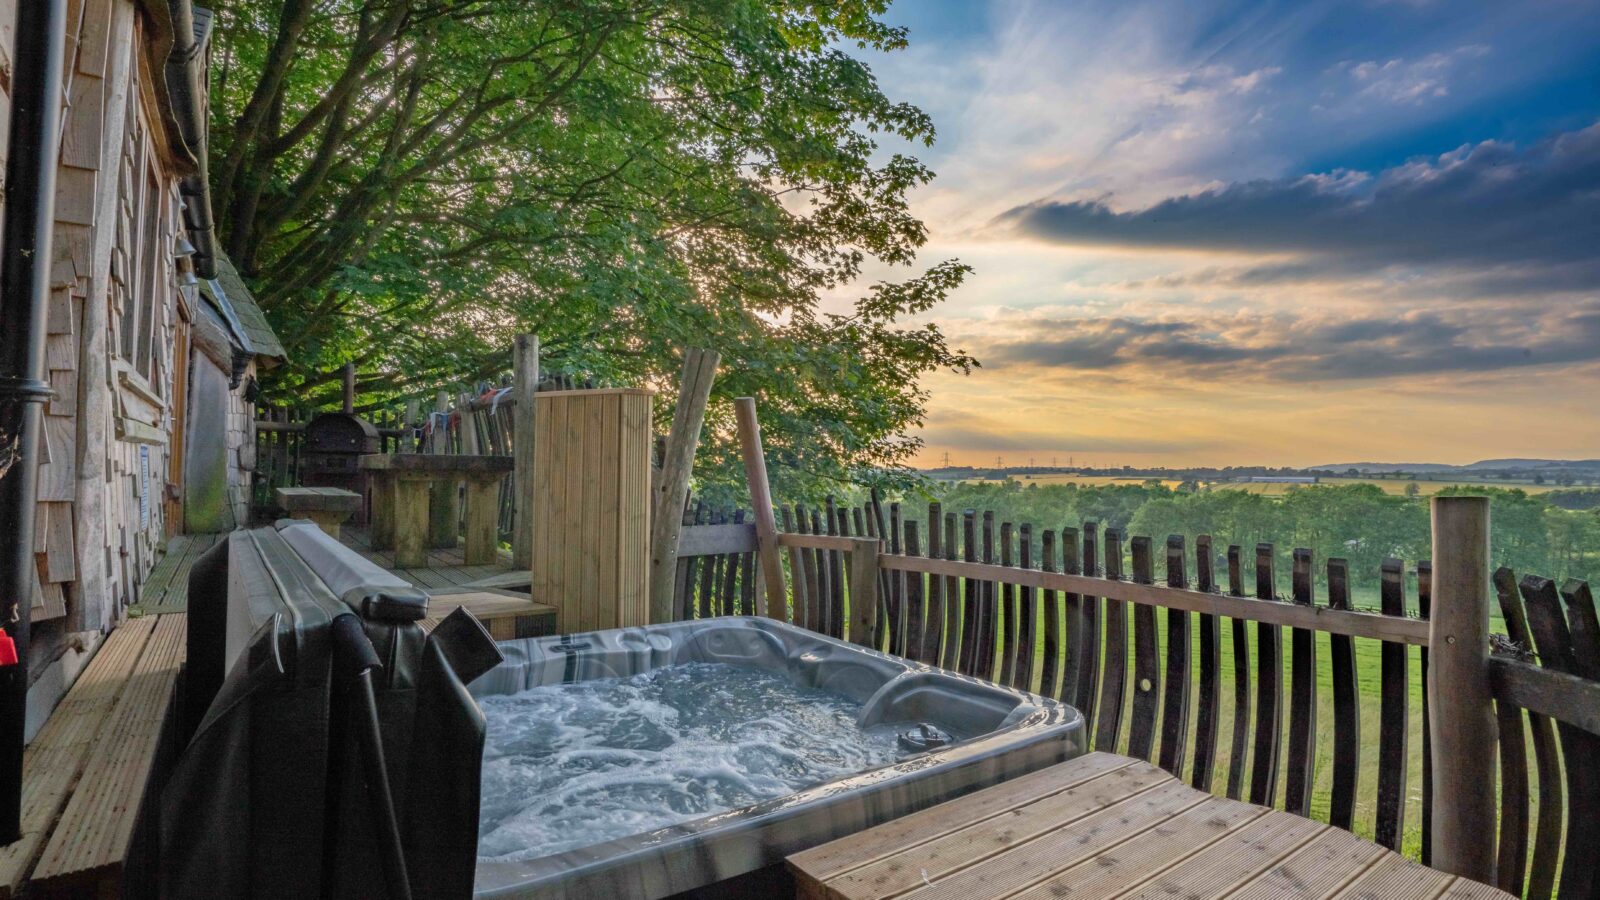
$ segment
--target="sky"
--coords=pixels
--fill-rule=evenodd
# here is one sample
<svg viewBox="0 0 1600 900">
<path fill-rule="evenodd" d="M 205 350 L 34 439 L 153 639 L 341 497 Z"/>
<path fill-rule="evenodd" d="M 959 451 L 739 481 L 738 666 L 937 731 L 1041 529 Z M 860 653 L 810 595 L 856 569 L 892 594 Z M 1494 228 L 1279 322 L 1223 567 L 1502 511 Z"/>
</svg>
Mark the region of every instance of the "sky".
<svg viewBox="0 0 1600 900">
<path fill-rule="evenodd" d="M 887 19 L 911 29 L 908 50 L 866 57 L 886 94 L 929 111 L 940 133 L 935 147 L 909 149 L 939 174 L 911 200 L 931 234 L 918 265 L 959 257 L 977 271 L 932 318 L 982 366 L 970 375 L 934 374 L 921 463 L 1037 465 L 1312 465 L 1366 461 L 1464 463 L 1495 457 L 1600 458 L 1600 0 L 1365 0 L 1289 3 L 896 0 Z"/>
</svg>

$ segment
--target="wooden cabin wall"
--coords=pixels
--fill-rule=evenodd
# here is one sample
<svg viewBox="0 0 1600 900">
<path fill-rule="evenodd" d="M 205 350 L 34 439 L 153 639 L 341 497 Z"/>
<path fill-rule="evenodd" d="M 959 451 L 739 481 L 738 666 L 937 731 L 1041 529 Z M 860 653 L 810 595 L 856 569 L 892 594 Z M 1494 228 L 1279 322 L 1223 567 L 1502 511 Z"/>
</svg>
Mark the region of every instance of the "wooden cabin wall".
<svg viewBox="0 0 1600 900">
<path fill-rule="evenodd" d="M 35 621 L 63 621 L 41 635 L 102 630 L 115 621 L 124 605 L 135 602 L 163 535 L 172 371 L 188 359 L 174 359 L 173 339 L 180 318 L 177 264 L 173 252 L 181 220 L 176 167 L 153 93 L 159 86 L 140 47 L 149 40 L 143 15 L 131 0 L 74 0 L 69 9 L 64 106 L 47 341 L 47 375 L 56 394 L 47 402 L 44 419 L 44 458 L 39 473 L 35 547 L 41 584 L 32 609 Z M 16 0 L 0 0 L 0 22 L 12 22 Z"/>
</svg>

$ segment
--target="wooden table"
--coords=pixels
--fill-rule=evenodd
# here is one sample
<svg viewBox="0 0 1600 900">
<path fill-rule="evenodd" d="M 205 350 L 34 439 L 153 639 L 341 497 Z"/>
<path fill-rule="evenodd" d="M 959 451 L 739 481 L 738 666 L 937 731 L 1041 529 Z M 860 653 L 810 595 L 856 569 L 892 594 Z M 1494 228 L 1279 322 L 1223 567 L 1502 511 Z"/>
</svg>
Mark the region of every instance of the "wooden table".
<svg viewBox="0 0 1600 900">
<path fill-rule="evenodd" d="M 428 546 L 455 547 L 457 525 L 453 504 L 457 484 L 466 481 L 464 518 L 466 537 L 464 553 L 465 565 L 485 565 L 495 561 L 498 542 L 498 488 L 502 479 L 515 468 L 512 456 L 421 454 L 370 454 L 359 457 L 359 466 L 370 473 L 373 492 L 372 541 L 374 549 L 394 549 L 396 568 L 426 566 Z"/>
<path fill-rule="evenodd" d="M 1510 898 L 1496 889 L 1430 869 L 1340 829 L 1287 813 L 1216 797 L 1193 789 L 1146 762 L 1113 754 L 1091 753 L 792 856 L 787 860 L 801 898 L 943 898 L 959 900 L 998 898 L 1145 898 L 1151 900 L 1233 898 Z"/>
<path fill-rule="evenodd" d="M 277 487 L 274 492 L 278 506 L 287 512 L 291 518 L 306 519 L 312 521 L 334 538 L 339 537 L 341 524 L 347 520 L 359 509 L 362 499 L 359 494 L 345 489 L 332 487 Z"/>
</svg>

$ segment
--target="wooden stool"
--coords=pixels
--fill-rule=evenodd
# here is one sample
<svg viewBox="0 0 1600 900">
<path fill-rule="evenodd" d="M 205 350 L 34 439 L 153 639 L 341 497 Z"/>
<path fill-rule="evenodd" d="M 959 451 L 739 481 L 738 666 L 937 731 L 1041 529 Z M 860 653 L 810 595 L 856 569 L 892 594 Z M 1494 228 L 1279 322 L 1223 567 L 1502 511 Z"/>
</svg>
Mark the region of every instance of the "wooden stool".
<svg viewBox="0 0 1600 900">
<path fill-rule="evenodd" d="M 275 497 L 279 506 L 293 518 L 313 521 L 328 534 L 335 538 L 339 537 L 341 524 L 350 518 L 360 506 L 362 498 L 359 494 L 340 488 L 326 487 L 280 487 L 275 489 Z"/>
</svg>

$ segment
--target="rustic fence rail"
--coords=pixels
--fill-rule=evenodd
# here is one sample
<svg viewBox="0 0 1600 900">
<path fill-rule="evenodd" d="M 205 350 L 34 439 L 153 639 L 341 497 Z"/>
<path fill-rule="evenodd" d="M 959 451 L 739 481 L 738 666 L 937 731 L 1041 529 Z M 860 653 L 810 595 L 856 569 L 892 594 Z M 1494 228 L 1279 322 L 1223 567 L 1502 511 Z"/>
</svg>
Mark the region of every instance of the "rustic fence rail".
<svg viewBox="0 0 1600 900">
<path fill-rule="evenodd" d="M 1432 564 L 1385 560 L 1369 610 L 1353 598 L 1349 563 L 1294 549 L 1285 591 L 1275 545 L 1224 546 L 1208 535 L 1153 540 L 1089 522 L 1053 530 L 1007 523 L 979 510 L 947 511 L 932 502 L 924 518 L 905 515 L 899 504 L 825 505 L 778 509 L 789 603 L 770 613 L 800 626 L 1071 703 L 1086 716 L 1093 746 L 1147 759 L 1201 789 L 1314 817 L 1430 861 L 1436 792 L 1429 750 L 1428 666 Z M 1493 577 L 1508 634 L 1489 662 L 1498 725 L 1498 828 L 1496 880 L 1502 889 L 1535 898 L 1595 896 L 1600 829 L 1600 712 L 1600 625 L 1588 584 L 1516 577 L 1504 568 Z M 679 563 L 678 617 L 749 613 L 761 580 L 754 570 L 756 535 L 745 514 L 694 507 L 686 517 Z M 870 616 L 851 602 L 864 578 L 872 580 Z M 871 571 L 858 566 L 863 537 L 874 542 Z"/>
</svg>

